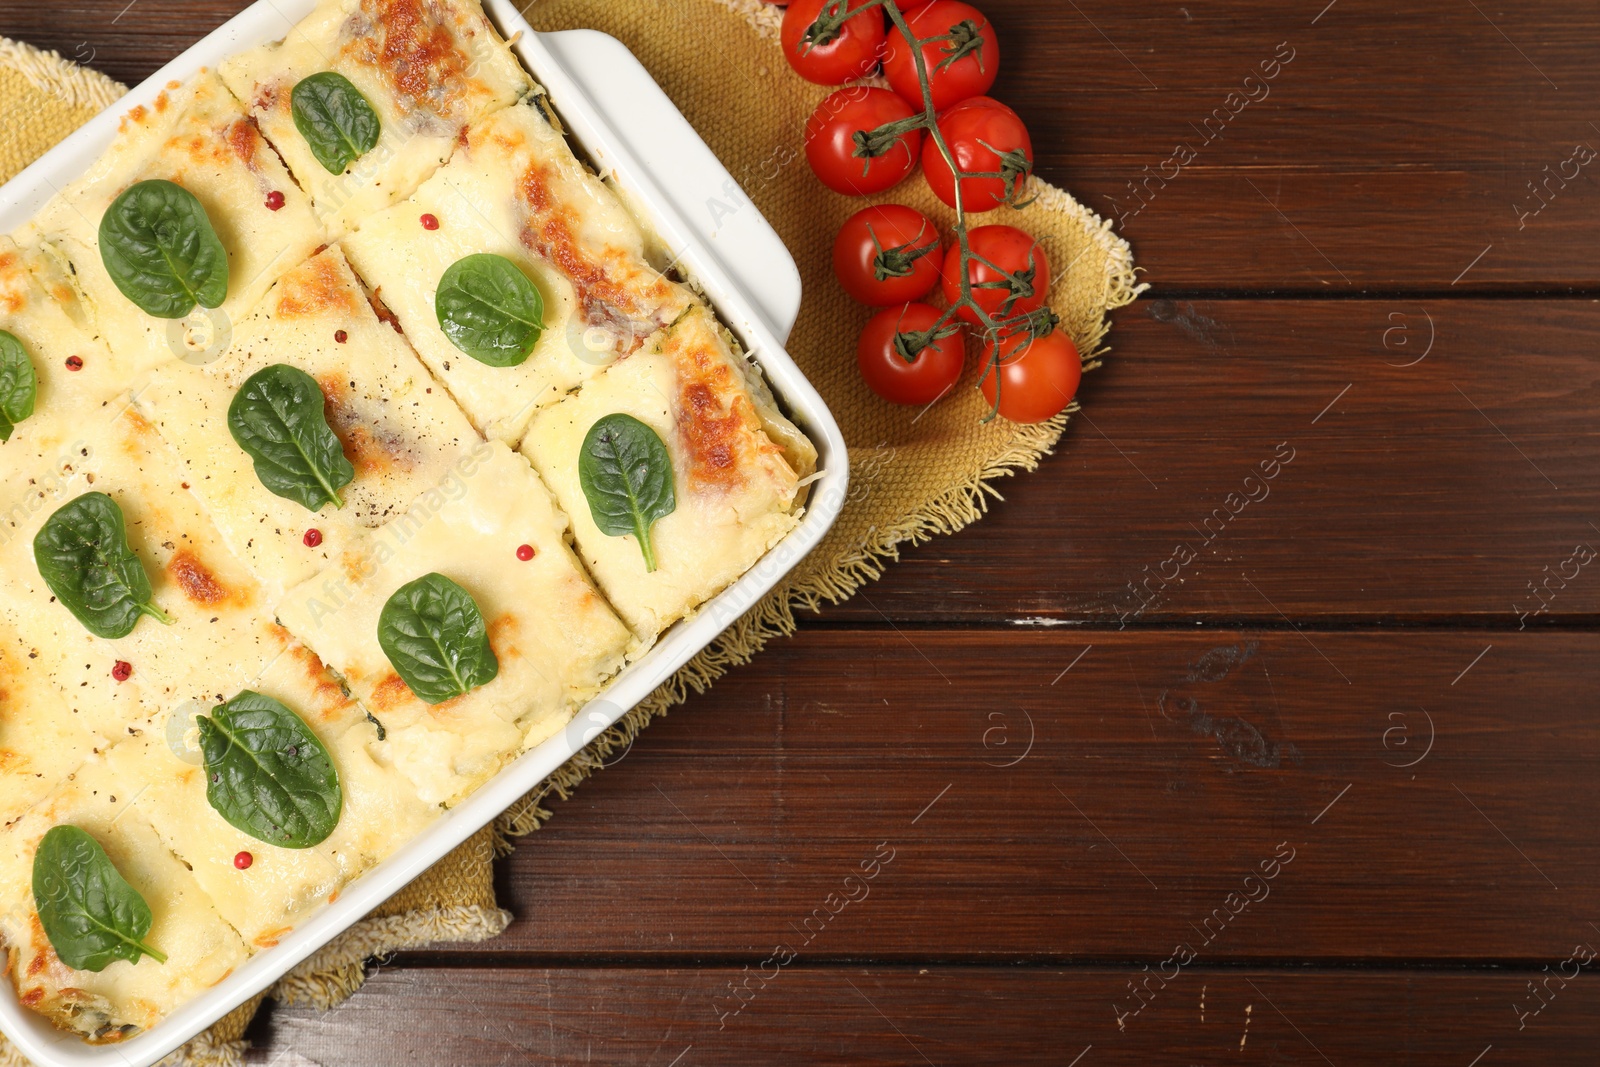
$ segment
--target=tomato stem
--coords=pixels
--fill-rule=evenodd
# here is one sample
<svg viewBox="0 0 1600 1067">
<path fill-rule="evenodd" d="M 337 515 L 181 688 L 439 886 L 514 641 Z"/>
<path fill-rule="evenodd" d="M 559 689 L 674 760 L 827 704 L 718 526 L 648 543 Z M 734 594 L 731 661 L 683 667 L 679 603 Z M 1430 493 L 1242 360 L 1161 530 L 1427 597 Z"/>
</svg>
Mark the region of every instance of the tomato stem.
<svg viewBox="0 0 1600 1067">
<path fill-rule="evenodd" d="M 1033 201 L 1019 202 L 1018 198 L 1022 190 L 1022 183 L 1032 171 L 1034 165 L 1032 160 L 1020 149 L 1001 150 L 980 139 L 978 143 L 1001 159 L 1001 169 L 999 173 L 984 173 L 973 177 L 999 178 L 1007 188 L 1007 195 L 1005 203 L 1015 208 L 1020 208 Z"/>
<path fill-rule="evenodd" d="M 914 271 L 914 263 L 937 250 L 941 247 L 936 239 L 917 247 L 916 242 L 923 237 L 922 231 L 910 242 L 885 249 L 870 221 L 866 227 L 875 251 L 873 262 L 874 278 L 881 283 L 891 278 L 909 277 Z"/>
<path fill-rule="evenodd" d="M 926 114 L 919 114 L 905 119 L 892 121 L 872 130 L 858 130 L 854 135 L 855 149 L 853 154 L 859 158 L 872 159 L 885 155 L 896 147 L 905 133 L 917 129 L 925 129 L 929 123 Z"/>
<path fill-rule="evenodd" d="M 806 53 L 813 48 L 826 46 L 838 38 L 846 22 L 872 8 L 885 5 L 890 0 L 868 0 L 854 7 L 850 7 L 849 0 L 830 0 L 822 8 L 814 22 L 806 29 L 801 39 L 801 50 Z"/>
<path fill-rule="evenodd" d="M 948 33 L 925 39 L 927 43 L 942 41 L 947 42 L 943 57 L 935 68 L 935 72 L 941 72 L 968 55 L 975 55 L 981 72 L 983 68 L 983 40 L 980 29 L 976 23 L 969 19 L 951 26 Z"/>
</svg>

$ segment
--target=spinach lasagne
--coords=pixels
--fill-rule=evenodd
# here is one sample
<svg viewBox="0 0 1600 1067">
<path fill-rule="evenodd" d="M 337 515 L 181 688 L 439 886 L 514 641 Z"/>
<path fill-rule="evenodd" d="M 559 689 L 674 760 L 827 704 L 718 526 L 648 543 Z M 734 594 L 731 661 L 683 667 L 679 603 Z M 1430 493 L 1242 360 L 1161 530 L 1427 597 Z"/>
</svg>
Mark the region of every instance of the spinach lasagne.
<svg viewBox="0 0 1600 1067">
<path fill-rule="evenodd" d="M 22 1003 L 92 1042 L 114 1042 L 146 1029 L 285 935 L 523 752 L 557 732 L 633 658 L 749 569 L 797 523 L 816 454 L 686 280 L 662 272 L 620 196 L 573 154 L 547 101 L 473 0 L 325 0 L 279 42 L 241 54 L 129 111 L 103 158 L 0 245 L 0 473 L 12 492 L 0 509 L 0 919 L 8 973 Z"/>
</svg>

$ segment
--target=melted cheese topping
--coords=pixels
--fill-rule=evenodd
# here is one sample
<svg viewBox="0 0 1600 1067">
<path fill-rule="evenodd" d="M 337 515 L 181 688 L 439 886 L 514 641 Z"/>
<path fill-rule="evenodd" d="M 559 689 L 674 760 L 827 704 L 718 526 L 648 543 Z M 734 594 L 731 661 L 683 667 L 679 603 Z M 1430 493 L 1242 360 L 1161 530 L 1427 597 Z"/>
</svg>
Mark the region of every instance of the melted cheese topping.
<svg viewBox="0 0 1600 1067">
<path fill-rule="evenodd" d="M 535 412 L 596 375 L 619 354 L 632 351 L 690 304 L 688 291 L 662 277 L 646 261 L 640 228 L 609 189 L 579 163 L 561 135 L 535 106 L 508 108 L 467 129 L 465 147 L 405 202 L 369 220 L 344 243 L 351 262 L 399 318 L 409 340 L 484 435 L 515 445 Z M 545 328 L 529 359 L 516 368 L 490 368 L 457 349 L 439 328 L 433 297 L 441 275 L 459 259 L 478 252 L 499 254 L 515 262 L 539 289 L 545 306 Z M 428 213 L 440 220 L 438 230 L 426 230 L 419 220 Z"/>
<path fill-rule="evenodd" d="M 298 180 L 311 193 L 318 215 L 336 236 L 410 193 L 452 154 L 463 125 L 515 101 L 531 88 L 531 82 L 476 4 L 450 0 L 324 0 L 282 40 L 224 61 L 220 73 L 283 155 Z M 378 144 L 340 175 L 332 175 L 318 162 L 293 123 L 291 93 L 304 77 L 330 69 L 347 77 L 370 102 L 382 125 Z"/>
<path fill-rule="evenodd" d="M 330 752 L 340 780 L 343 805 L 338 824 L 330 837 L 309 849 L 288 849 L 262 842 L 234 828 L 211 807 L 206 796 L 205 770 L 192 733 L 169 728 L 144 731 L 117 744 L 106 756 L 124 790 L 133 797 L 166 846 L 188 865 L 225 920 L 254 948 L 271 947 L 320 905 L 337 897 L 338 889 L 423 829 L 438 812 L 419 801 L 409 781 L 374 759 L 371 751 L 380 747 L 377 729 L 360 706 L 348 698 L 313 653 L 296 643 L 248 687 L 280 701 L 305 720 Z M 242 872 L 233 862 L 240 851 L 252 853 L 252 864 Z"/>
<path fill-rule="evenodd" d="M 88 310 L 61 259 L 40 245 L 18 245 L 10 236 L 0 235 L 0 328 L 16 336 L 29 356 L 38 382 L 35 413 L 58 411 L 65 407 L 84 407 L 126 389 L 125 368 L 119 366 L 97 335 Z M 40 419 L 29 419 L 18 425 L 10 442 L 0 444 L 0 470 L 6 467 L 7 453 L 34 447 L 21 444 L 44 424 Z M 69 369 L 68 360 L 77 356 L 77 370 Z"/>
<path fill-rule="evenodd" d="M 612 604 L 641 638 L 649 639 L 737 579 L 800 520 L 793 511 L 800 479 L 784 450 L 765 429 L 743 362 L 732 355 L 708 311 L 698 307 L 644 349 L 620 361 L 575 394 L 539 414 L 522 446 L 570 516 L 579 553 Z M 629 414 L 657 430 L 673 460 L 677 507 L 651 530 L 659 568 L 648 574 L 636 538 L 607 536 L 595 525 L 578 477 L 579 454 L 588 431 L 601 417 L 618 412 Z M 796 456 L 796 462 L 815 464 L 814 450 Z M 793 438 L 804 438 L 783 420 Z M 771 408 L 768 420 L 783 419 Z"/>
<path fill-rule="evenodd" d="M 92 751 L 105 745 L 107 733 L 115 732 L 121 725 L 105 714 L 110 708 L 91 705 L 77 712 L 70 710 L 18 633 L 12 626 L 0 623 L 0 823 L 8 822 L 41 798 L 72 771 Z"/>
<path fill-rule="evenodd" d="M 442 387 L 437 386 L 401 336 L 378 319 L 339 250 L 332 247 L 282 277 L 254 314 L 234 331 L 233 347 L 218 360 L 200 369 L 176 362 L 159 369 L 136 393 L 136 409 L 153 423 L 183 462 L 184 475 L 218 527 L 226 543 L 274 598 L 327 565 L 354 537 L 401 514 L 420 494 L 437 484 L 479 441 L 476 433 Z M 326 416 L 357 474 L 342 492 L 345 508 L 328 505 L 314 513 L 267 490 L 256 476 L 251 458 L 234 442 L 227 423 L 228 405 L 249 376 L 274 363 L 287 363 L 310 374 L 323 388 Z M 303 538 L 310 527 L 322 533 L 321 546 L 308 548 Z"/>
<path fill-rule="evenodd" d="M 292 591 L 276 606 L 279 620 L 326 661 L 385 726 L 387 750 L 395 766 L 410 777 L 426 803 L 452 803 L 489 778 L 531 733 L 542 739 L 567 719 L 621 665 L 631 636 L 587 579 L 564 540 L 568 522 L 525 460 L 499 443 L 483 445 L 405 515 L 347 548 L 328 570 Z M 377 641 L 378 621 L 383 607 L 396 588 L 431 572 L 444 574 L 472 594 L 484 617 L 500 672 L 489 684 L 438 706 L 429 706 L 416 698 L 392 667 Z M 535 550 L 531 561 L 519 561 L 516 550 L 525 543 Z"/>
<path fill-rule="evenodd" d="M 125 389 L 134 375 L 175 357 L 201 359 L 236 322 L 243 320 L 279 274 L 297 265 L 326 240 L 309 204 L 255 125 L 215 75 L 203 74 L 184 86 L 162 94 L 153 108 L 136 107 L 126 115 L 111 147 L 83 177 L 50 201 L 24 232 L 42 238 L 70 260 L 99 332 L 119 359 L 124 377 L 116 386 Z M 137 181 L 156 178 L 174 181 L 198 198 L 229 256 L 230 273 L 227 297 L 218 310 L 196 309 L 187 320 L 164 320 L 148 316 L 119 291 L 103 266 L 97 242 L 100 220 L 115 198 Z M 284 195 L 284 206 L 275 212 L 265 205 L 271 191 Z"/>
<path fill-rule="evenodd" d="M 222 920 L 192 874 L 163 845 L 148 821 L 139 796 L 129 793 L 99 756 L 91 757 L 39 803 L 0 833 L 0 930 L 7 948 L 10 975 L 22 1003 L 62 1026 L 101 1042 L 115 1041 L 155 1025 L 166 1014 L 225 977 L 246 958 L 247 950 L 237 934 Z M 74 970 L 63 963 L 48 942 L 34 906 L 31 868 L 39 842 L 48 830 L 59 824 L 73 824 L 95 837 L 127 882 L 146 900 L 154 919 L 145 941 L 169 957 L 164 964 L 143 956 L 136 964 L 117 960 L 98 972 Z"/>
<path fill-rule="evenodd" d="M 227 549 L 180 479 L 179 465 L 149 424 L 122 399 L 97 420 L 79 428 L 81 445 L 62 469 L 37 472 L 22 499 L 0 518 L 0 578 L 8 595 L 0 599 L 0 611 L 16 628 L 75 714 L 110 716 L 112 721 L 137 726 L 154 722 L 191 700 L 202 706 L 242 687 L 284 649 L 284 639 L 270 621 L 262 591 Z M 142 617 L 129 635 L 117 641 L 95 637 L 52 596 L 35 563 L 32 546 L 36 533 L 57 509 L 91 489 L 108 493 L 123 510 L 129 541 L 152 582 L 154 602 L 176 620 L 172 626 Z M 118 660 L 131 664 L 132 676 L 119 683 L 112 674 Z"/>
</svg>

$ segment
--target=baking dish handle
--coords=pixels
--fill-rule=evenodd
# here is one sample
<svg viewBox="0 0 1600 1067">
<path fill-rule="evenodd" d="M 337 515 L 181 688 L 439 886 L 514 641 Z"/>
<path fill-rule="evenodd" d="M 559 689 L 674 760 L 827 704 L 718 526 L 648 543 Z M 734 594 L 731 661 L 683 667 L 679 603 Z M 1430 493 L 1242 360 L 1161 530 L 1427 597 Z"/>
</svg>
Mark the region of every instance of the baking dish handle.
<svg viewBox="0 0 1600 1067">
<path fill-rule="evenodd" d="M 776 337 L 786 340 L 797 318 L 802 294 L 799 273 L 785 245 L 731 175 L 625 45 L 611 36 L 592 30 L 569 30 L 538 34 L 543 45 L 588 98 L 678 212 L 762 312 Z"/>
</svg>

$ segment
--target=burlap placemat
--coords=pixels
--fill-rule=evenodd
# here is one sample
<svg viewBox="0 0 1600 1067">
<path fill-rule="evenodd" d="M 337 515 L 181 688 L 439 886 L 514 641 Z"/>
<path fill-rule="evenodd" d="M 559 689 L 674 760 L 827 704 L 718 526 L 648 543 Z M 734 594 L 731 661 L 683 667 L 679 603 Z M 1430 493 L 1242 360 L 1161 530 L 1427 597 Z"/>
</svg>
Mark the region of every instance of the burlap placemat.
<svg viewBox="0 0 1600 1067">
<path fill-rule="evenodd" d="M 984 514 L 997 477 L 1034 469 L 1056 443 L 1070 415 L 1034 427 L 981 421 L 988 407 L 974 389 L 960 388 L 926 412 L 887 405 L 865 388 L 855 367 L 854 344 L 871 312 L 852 303 L 830 274 L 832 236 L 862 202 L 830 193 L 813 178 L 802 156 L 803 121 L 827 92 L 792 75 L 776 47 L 781 11 L 757 0 L 534 0 L 524 12 L 537 30 L 595 28 L 618 37 L 640 58 L 779 233 L 799 263 L 806 297 L 788 350 L 828 402 L 851 448 L 852 490 L 843 514 L 828 538 L 766 599 L 681 670 L 679 674 L 484 831 L 286 977 L 271 994 L 275 999 L 329 1007 L 360 987 L 369 958 L 440 940 L 483 940 L 501 932 L 511 917 L 495 903 L 491 877 L 492 856 L 549 818 L 548 800 L 566 797 L 655 718 L 754 655 L 768 639 L 794 630 L 794 611 L 844 599 L 896 557 L 901 546 L 960 529 Z M 1056 271 L 1050 303 L 1084 354 L 1086 370 L 1100 366 L 1109 310 L 1130 303 L 1140 292 L 1129 247 L 1099 217 L 1053 186 L 1035 179 L 1029 207 L 994 213 L 1040 238 Z M 0 37 L 0 181 L 7 179 L 122 93 L 122 85 L 58 57 Z M 241 1037 L 260 1001 L 242 1008 L 168 1061 L 202 1067 L 241 1063 Z M 949 212 L 916 177 L 880 199 L 908 203 L 944 224 Z M 0 1066 L 24 1062 L 9 1046 L 0 1046 Z"/>
</svg>

